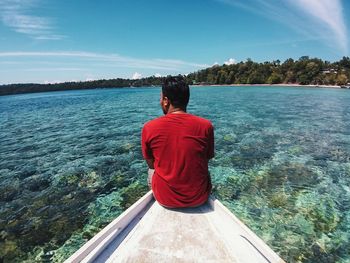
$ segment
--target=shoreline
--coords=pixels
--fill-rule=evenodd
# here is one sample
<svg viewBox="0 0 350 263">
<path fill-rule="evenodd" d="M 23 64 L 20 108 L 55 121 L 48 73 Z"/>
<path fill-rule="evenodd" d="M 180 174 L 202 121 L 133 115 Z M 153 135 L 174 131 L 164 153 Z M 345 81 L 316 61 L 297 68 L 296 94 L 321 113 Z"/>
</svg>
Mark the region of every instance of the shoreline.
<svg viewBox="0 0 350 263">
<path fill-rule="evenodd" d="M 310 84 L 306 85 L 296 84 L 287 84 L 282 83 L 278 84 L 194 84 L 190 86 L 200 86 L 215 87 L 215 86 L 219 87 L 223 86 L 242 87 L 248 86 L 263 87 L 294 87 L 317 88 L 327 88 L 338 89 L 342 89 L 341 86 L 337 85 L 316 85 Z"/>
<path fill-rule="evenodd" d="M 343 88 L 337 85 L 314 85 L 308 84 L 310 85 L 292 84 L 286 84 L 280 83 L 282 84 L 214 84 L 193 84 L 189 86 L 194 87 L 249 87 L 284 87 L 307 88 L 320 88 L 341 89 L 350 89 L 348 88 Z M 64 91 L 81 90 L 104 89 L 112 89 L 135 88 L 145 88 L 160 87 L 160 85 L 147 85 L 143 86 L 127 86 L 121 87 L 117 86 L 113 87 L 93 87 L 79 88 L 45 89 L 32 90 L 8 91 L 2 91 L 0 86 L 0 97 L 3 96 L 15 95 L 26 94 L 36 93 L 49 92 Z"/>
</svg>

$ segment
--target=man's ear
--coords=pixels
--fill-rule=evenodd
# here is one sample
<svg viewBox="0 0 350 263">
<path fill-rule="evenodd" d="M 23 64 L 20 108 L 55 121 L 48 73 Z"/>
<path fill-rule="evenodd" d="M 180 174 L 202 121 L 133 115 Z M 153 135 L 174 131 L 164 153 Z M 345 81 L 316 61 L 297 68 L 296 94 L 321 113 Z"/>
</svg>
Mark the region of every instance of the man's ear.
<svg viewBox="0 0 350 263">
<path fill-rule="evenodd" d="M 164 105 L 164 106 L 168 106 L 170 103 L 169 99 L 167 97 L 163 97 Z"/>
</svg>

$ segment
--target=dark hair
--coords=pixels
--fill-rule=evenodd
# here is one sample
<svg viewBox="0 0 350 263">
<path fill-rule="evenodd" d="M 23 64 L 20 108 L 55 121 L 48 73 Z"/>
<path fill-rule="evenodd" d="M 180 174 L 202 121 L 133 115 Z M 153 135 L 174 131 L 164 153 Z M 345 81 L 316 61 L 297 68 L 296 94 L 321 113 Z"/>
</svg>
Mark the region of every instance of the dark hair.
<svg viewBox="0 0 350 263">
<path fill-rule="evenodd" d="M 168 98 L 169 99 L 171 104 L 175 107 L 186 108 L 187 105 L 189 101 L 190 95 L 189 87 L 185 80 L 182 76 L 178 76 L 176 77 L 168 76 L 170 77 L 166 77 L 162 86 L 162 90 L 163 96 Z"/>
</svg>

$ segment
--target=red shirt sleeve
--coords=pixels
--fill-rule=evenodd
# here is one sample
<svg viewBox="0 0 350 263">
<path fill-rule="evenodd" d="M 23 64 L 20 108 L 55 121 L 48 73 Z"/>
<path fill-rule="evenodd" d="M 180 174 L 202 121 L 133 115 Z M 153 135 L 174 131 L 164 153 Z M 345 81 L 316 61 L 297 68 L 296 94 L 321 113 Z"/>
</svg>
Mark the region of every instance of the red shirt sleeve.
<svg viewBox="0 0 350 263">
<path fill-rule="evenodd" d="M 149 142 L 149 138 L 147 128 L 145 125 L 142 130 L 141 141 L 142 150 L 142 154 L 145 160 L 146 159 L 154 159 L 151 148 L 150 149 Z"/>
<path fill-rule="evenodd" d="M 210 125 L 208 132 L 208 140 L 207 157 L 208 159 L 212 159 L 213 158 L 215 154 L 214 153 L 214 129 L 212 125 Z"/>
</svg>

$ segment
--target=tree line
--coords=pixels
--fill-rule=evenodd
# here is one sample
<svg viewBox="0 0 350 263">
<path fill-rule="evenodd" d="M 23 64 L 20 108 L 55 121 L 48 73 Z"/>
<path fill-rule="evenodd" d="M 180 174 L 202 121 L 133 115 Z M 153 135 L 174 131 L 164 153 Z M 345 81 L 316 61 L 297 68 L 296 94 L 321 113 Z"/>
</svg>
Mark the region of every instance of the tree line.
<svg viewBox="0 0 350 263">
<path fill-rule="evenodd" d="M 221 66 L 217 65 L 189 74 L 187 77 L 191 83 L 196 84 L 295 84 L 306 85 L 310 84 L 317 85 L 346 85 L 350 80 L 350 61 L 349 57 L 344 57 L 340 60 L 333 63 L 316 58 L 310 58 L 306 55 L 296 60 L 289 58 L 282 63 L 278 60 L 260 63 L 254 62 L 250 59 L 244 62 L 240 62 L 236 64 L 226 65 Z"/>
<path fill-rule="evenodd" d="M 137 79 L 125 79 L 119 78 L 106 80 L 106 79 L 90 81 L 73 82 L 69 82 L 50 84 L 37 84 L 33 83 L 23 84 L 18 84 L 0 85 L 0 95 L 7 95 L 23 93 L 31 93 L 38 92 L 57 91 L 74 90 L 85 89 L 110 88 L 138 87 L 160 86 L 164 79 L 164 77 L 158 77 L 152 76 L 147 78 Z"/>
<path fill-rule="evenodd" d="M 278 60 L 260 63 L 254 62 L 250 59 L 235 64 L 227 65 L 216 65 L 184 76 L 189 84 L 215 85 L 216 84 L 295 84 L 306 85 L 310 84 L 317 85 L 346 85 L 350 80 L 350 57 L 344 57 L 340 60 L 333 63 L 316 58 L 310 58 L 306 55 L 296 60 L 290 58 L 282 62 Z M 125 79 L 119 78 L 80 82 L 70 82 L 51 84 L 37 84 L 33 83 L 23 84 L 0 85 L 0 95 L 6 95 L 22 93 L 26 93 L 50 91 L 57 91 L 83 89 L 108 88 L 139 87 L 160 86 L 165 78 L 152 76 L 146 78 L 136 79 Z"/>
</svg>

